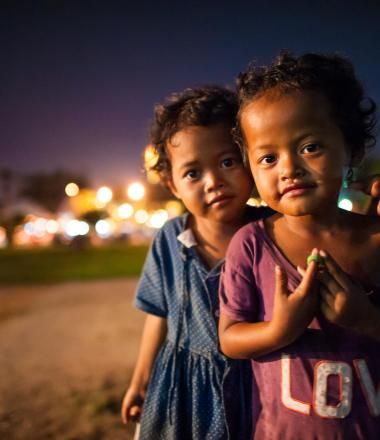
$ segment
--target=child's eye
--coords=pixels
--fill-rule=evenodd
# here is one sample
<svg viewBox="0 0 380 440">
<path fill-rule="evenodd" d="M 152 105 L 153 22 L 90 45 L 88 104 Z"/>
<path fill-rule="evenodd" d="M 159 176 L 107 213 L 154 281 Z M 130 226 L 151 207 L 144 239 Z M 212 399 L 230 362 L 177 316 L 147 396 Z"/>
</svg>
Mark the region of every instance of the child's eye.
<svg viewBox="0 0 380 440">
<path fill-rule="evenodd" d="M 304 153 L 308 154 L 313 153 L 317 151 L 319 151 L 320 147 L 318 144 L 314 143 L 309 143 L 311 144 L 308 144 L 301 149 L 301 152 Z"/>
<path fill-rule="evenodd" d="M 221 167 L 224 168 L 229 168 L 233 166 L 236 162 L 236 160 L 232 158 L 227 158 L 221 161 Z"/>
<path fill-rule="evenodd" d="M 197 170 L 188 170 L 184 175 L 185 178 L 192 181 L 198 179 L 200 175 L 200 172 Z"/>
<path fill-rule="evenodd" d="M 266 165 L 268 165 L 273 164 L 276 160 L 276 159 L 275 155 L 271 154 L 270 155 L 266 155 L 262 157 L 259 159 L 259 163 Z"/>
</svg>

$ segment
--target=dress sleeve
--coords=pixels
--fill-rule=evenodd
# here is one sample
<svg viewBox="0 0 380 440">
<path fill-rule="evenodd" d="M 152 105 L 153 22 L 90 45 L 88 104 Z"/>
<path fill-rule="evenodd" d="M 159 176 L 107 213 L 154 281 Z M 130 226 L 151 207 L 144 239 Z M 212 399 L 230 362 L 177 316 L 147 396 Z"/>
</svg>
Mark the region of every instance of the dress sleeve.
<svg viewBox="0 0 380 440">
<path fill-rule="evenodd" d="M 161 244 L 162 240 L 161 234 L 158 234 L 155 238 L 149 251 L 144 264 L 142 274 L 137 287 L 135 299 L 135 306 L 142 311 L 161 317 L 167 317 L 167 303 L 165 297 L 165 288 L 163 279 L 164 273 L 164 260 L 162 253 L 163 253 Z"/>
<path fill-rule="evenodd" d="M 244 229 L 242 233 L 238 232 L 233 238 L 228 249 L 223 269 L 221 274 L 219 290 L 220 304 L 220 311 L 226 315 L 231 319 L 237 321 L 242 321 L 253 322 L 257 320 L 258 302 L 257 292 L 253 269 L 254 261 L 254 247 L 250 240 L 246 239 Z"/>
</svg>

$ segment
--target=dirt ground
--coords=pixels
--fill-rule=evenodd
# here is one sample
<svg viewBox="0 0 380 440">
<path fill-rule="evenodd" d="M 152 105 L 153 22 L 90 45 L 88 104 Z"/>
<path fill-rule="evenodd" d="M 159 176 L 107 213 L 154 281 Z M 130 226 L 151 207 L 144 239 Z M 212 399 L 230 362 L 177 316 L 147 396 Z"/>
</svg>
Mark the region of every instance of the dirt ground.
<svg viewBox="0 0 380 440">
<path fill-rule="evenodd" d="M 133 308 L 132 303 L 136 280 L 124 280 L 76 282 L 45 286 L 0 286 L 0 438 L 10 440 L 42 440 L 46 439 L 63 440 L 131 439 L 134 428 L 122 425 L 119 414 L 121 400 L 130 377 L 137 353 L 144 315 Z"/>
</svg>

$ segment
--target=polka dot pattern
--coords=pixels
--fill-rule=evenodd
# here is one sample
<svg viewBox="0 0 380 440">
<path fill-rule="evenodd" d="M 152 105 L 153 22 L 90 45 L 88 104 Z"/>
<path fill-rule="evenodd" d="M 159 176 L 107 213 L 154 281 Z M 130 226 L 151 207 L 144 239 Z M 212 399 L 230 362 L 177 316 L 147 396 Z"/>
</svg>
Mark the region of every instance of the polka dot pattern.
<svg viewBox="0 0 380 440">
<path fill-rule="evenodd" d="M 197 255 L 194 247 L 185 247 L 176 237 L 184 231 L 187 215 L 169 221 L 158 233 L 148 254 L 136 295 L 136 306 L 146 312 L 167 318 L 168 328 L 167 338 L 156 359 L 143 409 L 141 424 L 140 440 L 179 439 L 183 440 L 230 439 L 247 438 L 241 432 L 248 429 L 249 424 L 240 420 L 232 434 L 228 434 L 223 393 L 227 392 L 229 403 L 233 402 L 234 409 L 241 407 L 242 401 L 241 395 L 247 387 L 245 380 L 250 376 L 243 362 L 229 361 L 218 350 L 216 317 L 218 308 L 218 286 L 221 264 L 209 272 Z M 222 383 L 230 383 L 234 388 L 234 392 L 225 391 Z M 241 374 L 243 363 L 245 375 Z M 237 410 L 239 418 L 243 414 Z"/>
</svg>

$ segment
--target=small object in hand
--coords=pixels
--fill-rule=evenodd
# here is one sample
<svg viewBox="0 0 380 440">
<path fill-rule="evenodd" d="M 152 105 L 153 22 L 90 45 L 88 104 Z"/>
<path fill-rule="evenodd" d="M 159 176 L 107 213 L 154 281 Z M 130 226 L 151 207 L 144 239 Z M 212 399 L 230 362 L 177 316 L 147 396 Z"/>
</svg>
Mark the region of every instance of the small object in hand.
<svg viewBox="0 0 380 440">
<path fill-rule="evenodd" d="M 320 255 L 318 254 L 314 255 L 312 254 L 307 257 L 307 264 L 309 264 L 313 261 L 315 261 L 318 265 L 318 269 L 320 270 L 324 268 L 325 266 L 325 261 L 323 257 Z"/>
</svg>

